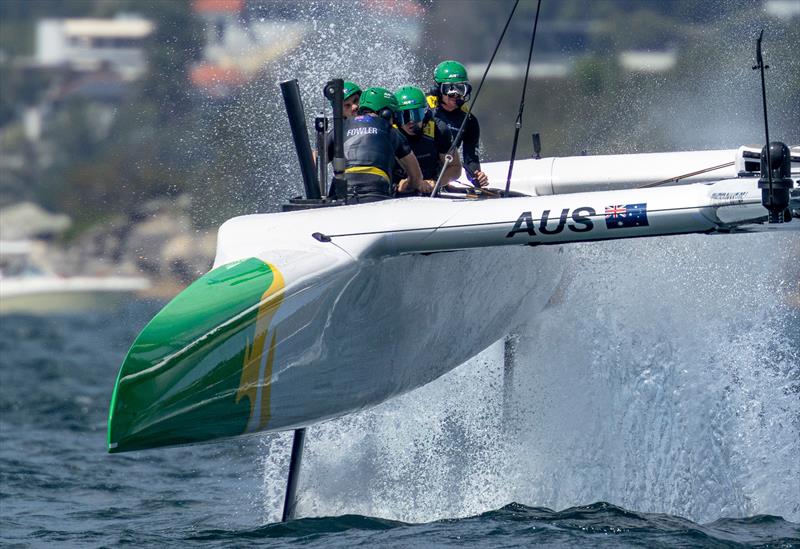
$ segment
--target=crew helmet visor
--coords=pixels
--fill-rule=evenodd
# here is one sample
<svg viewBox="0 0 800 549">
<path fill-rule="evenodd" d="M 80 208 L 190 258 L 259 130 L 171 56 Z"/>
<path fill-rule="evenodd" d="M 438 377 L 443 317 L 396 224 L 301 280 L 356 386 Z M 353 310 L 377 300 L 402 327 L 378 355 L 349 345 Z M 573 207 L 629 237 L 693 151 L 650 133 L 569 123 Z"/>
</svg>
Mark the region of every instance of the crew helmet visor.
<svg viewBox="0 0 800 549">
<path fill-rule="evenodd" d="M 443 83 L 440 87 L 442 95 L 445 95 L 451 97 L 460 97 L 466 99 L 468 99 L 472 88 L 470 84 L 465 82 L 460 82 L 456 83 Z"/>
<path fill-rule="evenodd" d="M 425 115 L 426 109 L 423 107 L 419 108 L 404 110 L 400 111 L 396 113 L 400 124 L 404 125 L 411 122 L 423 122 Z"/>
</svg>

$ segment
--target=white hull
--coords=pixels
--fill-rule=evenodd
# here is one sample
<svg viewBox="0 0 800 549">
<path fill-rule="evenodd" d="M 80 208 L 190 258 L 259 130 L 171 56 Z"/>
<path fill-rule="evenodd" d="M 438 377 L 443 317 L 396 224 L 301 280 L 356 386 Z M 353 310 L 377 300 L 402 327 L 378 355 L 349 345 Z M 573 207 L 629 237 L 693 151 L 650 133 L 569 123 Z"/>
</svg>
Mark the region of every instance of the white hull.
<svg viewBox="0 0 800 549">
<path fill-rule="evenodd" d="M 0 314 L 22 313 L 43 314 L 91 310 L 112 310 L 136 293 L 149 288 L 149 281 L 143 278 L 123 277 L 106 278 L 86 277 L 65 278 L 52 276 L 32 276 L 30 277 L 15 277 L 0 279 Z"/>
<path fill-rule="evenodd" d="M 284 301 L 285 312 L 278 312 L 273 322 L 285 330 L 277 346 L 271 385 L 269 430 L 281 430 L 309 424 L 372 406 L 432 381 L 487 348 L 524 319 L 535 315 L 543 309 L 560 281 L 564 269 L 563 256 L 557 247 L 540 249 L 473 250 L 442 254 L 405 256 L 361 264 L 358 269 L 342 271 L 337 283 L 326 284 L 323 289 L 315 283 L 297 291 L 315 297 L 314 305 L 297 314 L 297 318 L 283 317 L 297 311 L 288 295 Z M 492 295 L 490 300 L 474 299 L 475 293 Z M 302 330 L 287 329 L 288 325 L 302 326 Z"/>
<path fill-rule="evenodd" d="M 426 384 L 468 360 L 543 310 L 573 266 L 565 266 L 560 245 L 576 242 L 736 230 L 768 230 L 757 177 L 747 177 L 704 184 L 478 200 L 433 198 L 405 198 L 374 203 L 232 218 L 220 228 L 214 269 L 178 296 L 140 333 L 121 370 L 112 404 L 109 450 L 122 451 L 302 427 L 372 406 Z M 797 230 L 799 223 L 791 222 L 780 227 Z"/>
<path fill-rule="evenodd" d="M 215 269 L 255 256 L 278 270 L 286 283 L 281 303 L 270 323 L 270 333 L 277 334 L 271 379 L 258 379 L 258 385 L 269 384 L 270 390 L 254 409 L 253 418 L 270 418 L 267 422 L 253 419 L 249 429 L 272 431 L 298 427 L 374 405 L 432 381 L 475 355 L 514 329 L 521 315 L 529 319 L 544 308 L 561 279 L 565 267 L 558 247 L 547 244 L 712 231 L 765 216 L 755 180 L 734 180 L 705 185 L 476 201 L 421 198 L 402 199 L 364 205 L 277 214 L 250 215 L 230 220 L 220 229 Z M 619 226 L 606 222 L 607 206 L 645 203 L 648 219 L 641 226 Z M 484 307 L 487 300 L 471 300 L 473 292 L 492 293 L 491 308 Z M 456 354 L 440 342 L 454 338 L 462 342 Z"/>
</svg>

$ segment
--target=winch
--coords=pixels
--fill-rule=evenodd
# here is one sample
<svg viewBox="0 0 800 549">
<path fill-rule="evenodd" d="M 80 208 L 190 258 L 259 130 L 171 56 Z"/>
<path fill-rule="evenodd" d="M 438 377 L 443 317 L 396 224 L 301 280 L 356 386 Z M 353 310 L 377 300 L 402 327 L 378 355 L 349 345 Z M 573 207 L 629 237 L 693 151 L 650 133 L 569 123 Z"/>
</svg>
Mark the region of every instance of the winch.
<svg viewBox="0 0 800 549">
<path fill-rule="evenodd" d="M 791 213 L 788 207 L 790 200 L 790 192 L 794 185 L 791 176 L 791 159 L 789 147 L 781 142 L 774 141 L 761 150 L 761 177 L 757 186 L 762 190 L 762 204 L 769 211 L 768 219 L 769 223 L 782 223 L 791 221 Z"/>
</svg>

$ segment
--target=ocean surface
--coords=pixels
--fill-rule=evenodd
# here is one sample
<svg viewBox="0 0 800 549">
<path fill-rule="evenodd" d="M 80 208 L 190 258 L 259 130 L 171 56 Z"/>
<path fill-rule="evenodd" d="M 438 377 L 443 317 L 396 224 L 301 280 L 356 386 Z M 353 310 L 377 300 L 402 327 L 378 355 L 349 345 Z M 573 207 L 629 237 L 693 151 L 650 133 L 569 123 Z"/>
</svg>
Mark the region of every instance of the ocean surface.
<svg viewBox="0 0 800 549">
<path fill-rule="evenodd" d="M 210 547 L 283 546 L 477 547 L 562 546 L 676 547 L 800 547 L 800 314 L 796 300 L 798 239 L 787 235 L 745 235 L 725 237 L 683 237 L 568 247 L 573 273 L 545 312 L 520 329 L 513 390 L 504 389 L 501 345 L 497 345 L 430 385 L 367 412 L 310 428 L 299 492 L 299 520 L 278 524 L 291 437 L 285 434 L 111 456 L 104 451 L 109 400 L 117 370 L 131 341 L 162 304 L 133 300 L 117 312 L 38 317 L 21 315 L 0 317 L 0 545 L 9 547 L 196 546 Z M 779 243 L 780 255 L 766 244 Z"/>
</svg>

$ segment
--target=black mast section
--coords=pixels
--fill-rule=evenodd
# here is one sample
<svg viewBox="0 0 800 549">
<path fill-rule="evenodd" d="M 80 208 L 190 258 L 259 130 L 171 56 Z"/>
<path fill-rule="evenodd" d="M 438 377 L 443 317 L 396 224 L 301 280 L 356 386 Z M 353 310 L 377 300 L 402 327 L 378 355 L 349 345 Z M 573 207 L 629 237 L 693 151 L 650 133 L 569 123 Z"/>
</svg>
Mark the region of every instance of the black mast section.
<svg viewBox="0 0 800 549">
<path fill-rule="evenodd" d="M 765 77 L 764 70 L 770 67 L 764 64 L 762 53 L 762 41 L 764 31 L 762 29 L 757 40 L 756 63 L 752 70 L 760 69 L 762 100 L 766 141 L 766 151 L 768 171 L 769 193 L 771 196 L 773 193 L 772 166 L 770 154 L 770 142 L 768 126 L 767 109 L 765 82 Z"/>
</svg>

